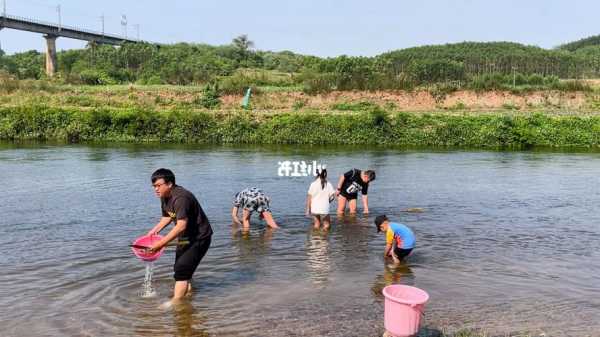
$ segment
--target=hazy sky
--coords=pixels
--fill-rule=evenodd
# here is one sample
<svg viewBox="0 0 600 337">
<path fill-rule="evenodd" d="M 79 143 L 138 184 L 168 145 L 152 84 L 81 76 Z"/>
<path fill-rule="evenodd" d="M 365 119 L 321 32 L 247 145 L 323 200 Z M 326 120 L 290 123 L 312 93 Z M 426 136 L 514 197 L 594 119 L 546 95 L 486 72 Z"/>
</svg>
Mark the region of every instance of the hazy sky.
<svg viewBox="0 0 600 337">
<path fill-rule="evenodd" d="M 60 4 L 63 24 L 101 31 L 101 14 L 105 15 L 106 33 L 122 34 L 121 15 L 126 13 L 128 24 L 128 36 L 136 36 L 135 24 L 140 24 L 140 37 L 146 40 L 165 43 L 180 42 L 198 42 L 218 45 L 230 43 L 231 39 L 241 34 L 248 34 L 258 49 L 278 51 L 285 50 L 321 56 L 334 56 L 343 54 L 372 56 L 386 51 L 421 45 L 469 41 L 511 41 L 551 48 L 563 43 L 600 33 L 599 17 L 600 0 L 417 0 L 413 1 L 371 0 L 299 0 L 295 1 L 277 0 L 187 0 L 100 0 L 5 0 L 8 14 L 54 22 L 58 21 L 56 6 Z M 0 32 L 1 48 L 9 53 L 44 48 L 44 40 L 40 34 L 4 29 Z M 85 42 L 63 38 L 58 38 L 57 49 L 82 48 Z"/>
</svg>

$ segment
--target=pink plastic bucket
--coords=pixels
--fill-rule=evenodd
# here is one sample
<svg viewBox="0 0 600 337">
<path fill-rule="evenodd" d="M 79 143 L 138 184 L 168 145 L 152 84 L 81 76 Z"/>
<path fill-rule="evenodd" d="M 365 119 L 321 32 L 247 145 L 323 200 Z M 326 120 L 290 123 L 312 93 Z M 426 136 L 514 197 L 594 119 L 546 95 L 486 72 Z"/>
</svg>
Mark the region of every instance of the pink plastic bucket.
<svg viewBox="0 0 600 337">
<path fill-rule="evenodd" d="M 404 285 L 388 285 L 382 291 L 385 298 L 385 303 L 384 320 L 385 328 L 389 334 L 395 337 L 406 337 L 416 335 L 419 329 L 421 317 L 424 311 L 424 307 L 430 296 L 425 291 L 418 288 Z"/>
<path fill-rule="evenodd" d="M 139 258 L 144 261 L 150 262 L 154 261 L 159 258 L 162 254 L 165 248 L 164 247 L 160 250 L 154 253 L 150 253 L 143 249 L 132 247 L 133 253 Z M 151 247 L 155 243 L 162 239 L 162 235 L 150 235 L 152 236 L 146 235 L 148 236 L 143 236 L 136 239 L 132 244 L 140 246 Z"/>
</svg>

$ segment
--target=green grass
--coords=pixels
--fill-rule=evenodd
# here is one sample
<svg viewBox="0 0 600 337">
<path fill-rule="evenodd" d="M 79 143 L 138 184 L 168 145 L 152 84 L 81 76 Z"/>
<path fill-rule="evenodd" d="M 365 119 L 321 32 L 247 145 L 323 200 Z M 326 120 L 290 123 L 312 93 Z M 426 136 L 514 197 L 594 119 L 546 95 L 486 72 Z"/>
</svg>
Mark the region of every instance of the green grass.
<svg viewBox="0 0 600 337">
<path fill-rule="evenodd" d="M 142 107 L 116 108 L 55 108 L 42 105 L 0 108 L 0 139 L 15 140 L 35 139 L 40 140 L 57 140 L 73 142 L 90 141 L 112 141 L 145 142 L 257 144 L 355 144 L 443 146 L 496 147 L 519 148 L 537 146 L 569 146 L 592 147 L 600 146 L 600 116 L 551 116 L 540 113 L 515 115 L 505 114 L 470 115 L 393 113 L 377 108 L 366 111 L 337 114 L 325 114 L 318 112 L 255 114 L 247 111 L 211 112 L 195 110 L 186 106 L 160 111 Z"/>
</svg>

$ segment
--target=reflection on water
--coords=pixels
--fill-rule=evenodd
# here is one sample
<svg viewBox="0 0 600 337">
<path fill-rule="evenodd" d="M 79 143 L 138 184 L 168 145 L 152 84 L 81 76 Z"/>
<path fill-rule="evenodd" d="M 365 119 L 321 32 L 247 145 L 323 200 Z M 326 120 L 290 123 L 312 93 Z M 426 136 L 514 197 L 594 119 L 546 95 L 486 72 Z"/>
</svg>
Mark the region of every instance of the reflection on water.
<svg viewBox="0 0 600 337">
<path fill-rule="evenodd" d="M 398 264 L 392 263 L 384 263 L 383 272 L 375 277 L 375 279 L 371 288 L 372 293 L 375 298 L 383 299 L 382 289 L 389 285 L 396 284 L 415 285 L 415 280 L 414 275 L 407 261 L 402 261 Z"/>
<path fill-rule="evenodd" d="M 174 307 L 172 311 L 174 319 L 176 330 L 175 336 L 180 337 L 197 337 L 210 336 L 203 326 L 205 319 L 194 310 L 192 303 L 188 301 L 185 301 Z"/>
<path fill-rule="evenodd" d="M 0 146 L 0 169 L 4 174 L 0 230 L 0 322 L 3 336 L 302 336 L 381 336 L 383 332 L 383 302 L 381 291 L 387 284 L 402 283 L 424 288 L 430 295 L 424 325 L 432 331 L 465 327 L 480 328 L 502 335 L 510 331 L 543 332 L 550 336 L 595 336 L 600 329 L 600 265 L 599 195 L 596 184 L 600 161 L 599 153 L 434 151 L 327 147 L 264 147 L 128 146 L 117 148 L 98 146 L 8 145 Z M 161 210 L 147 179 L 157 167 L 170 167 L 176 172 L 178 183 L 194 192 L 208 215 L 215 232 L 210 249 L 194 275 L 192 296 L 184 305 L 165 312 L 158 307 L 172 295 L 174 251 L 168 249 L 155 264 L 152 283 L 157 297 L 138 297 L 146 266 L 133 256 L 127 244 L 155 224 Z M 332 227 L 327 231 L 312 229 L 311 221 L 302 214 L 310 178 L 277 177 L 278 161 L 312 159 L 326 164 L 333 178 L 353 167 L 376 169 L 378 178 L 369 189 L 370 215 L 332 216 Z M 230 224 L 231 197 L 242 187 L 256 185 L 269 192 L 273 214 L 282 228 L 273 231 L 257 220 L 247 232 Z M 382 213 L 413 228 L 417 237 L 417 247 L 405 264 L 395 265 L 383 262 L 384 235 L 377 235 L 372 219 Z M 410 208 L 422 208 L 424 212 L 404 212 Z"/>
<path fill-rule="evenodd" d="M 329 281 L 329 274 L 331 270 L 331 262 L 329 258 L 330 253 L 328 239 L 328 230 L 310 228 L 306 248 L 308 274 L 314 285 L 326 285 Z"/>
</svg>

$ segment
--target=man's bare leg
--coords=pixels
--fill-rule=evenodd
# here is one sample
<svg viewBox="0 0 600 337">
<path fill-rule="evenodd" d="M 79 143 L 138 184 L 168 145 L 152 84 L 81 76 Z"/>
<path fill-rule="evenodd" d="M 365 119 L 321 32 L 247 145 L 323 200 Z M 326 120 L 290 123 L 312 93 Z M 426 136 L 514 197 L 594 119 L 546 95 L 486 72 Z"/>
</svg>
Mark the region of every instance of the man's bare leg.
<svg viewBox="0 0 600 337">
<path fill-rule="evenodd" d="M 340 195 L 338 197 L 338 205 L 337 214 L 339 215 L 343 215 L 345 211 L 347 199 L 344 196 Z"/>
<path fill-rule="evenodd" d="M 181 300 L 185 296 L 189 289 L 190 290 L 191 290 L 191 286 L 189 281 L 176 281 L 175 284 L 174 288 L 173 301 L 175 303 Z"/>
<path fill-rule="evenodd" d="M 356 214 L 356 212 L 357 204 L 356 199 L 353 199 L 349 201 L 349 208 L 350 214 Z"/>
<path fill-rule="evenodd" d="M 191 296 L 192 292 L 192 288 L 191 281 L 192 280 L 188 281 L 188 284 L 186 294 L 185 296 Z"/>
<path fill-rule="evenodd" d="M 161 304 L 159 308 L 165 310 L 172 308 L 175 305 L 179 304 L 189 290 L 191 291 L 191 286 L 189 281 L 176 281 L 174 287 L 173 298 L 170 300 Z"/>
</svg>

